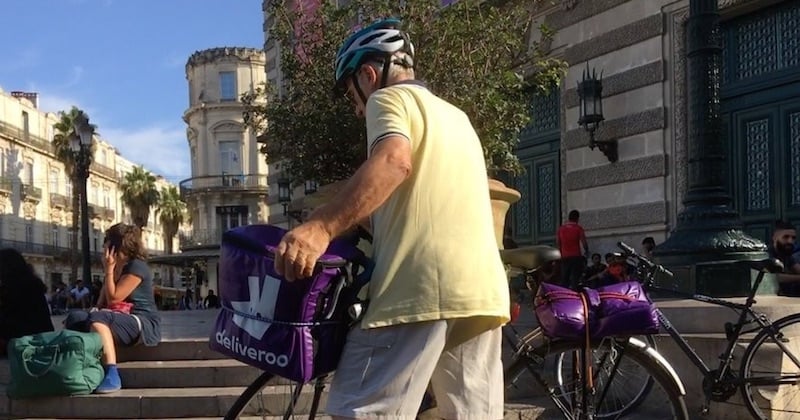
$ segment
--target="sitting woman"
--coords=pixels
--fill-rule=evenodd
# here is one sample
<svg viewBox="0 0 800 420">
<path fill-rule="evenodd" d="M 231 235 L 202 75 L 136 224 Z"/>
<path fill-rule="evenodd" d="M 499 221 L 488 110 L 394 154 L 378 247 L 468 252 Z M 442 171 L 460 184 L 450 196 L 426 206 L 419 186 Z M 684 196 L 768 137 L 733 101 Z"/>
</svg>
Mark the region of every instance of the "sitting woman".
<svg viewBox="0 0 800 420">
<path fill-rule="evenodd" d="M 40 278 L 36 275 L 31 265 L 27 263 L 21 253 L 14 249 L 0 249 L 0 355 L 6 355 L 7 344 L 10 339 L 54 330 L 46 297 L 47 288 Z"/>
<path fill-rule="evenodd" d="M 106 377 L 94 392 L 98 393 L 108 393 L 120 390 L 122 386 L 121 381 L 116 365 L 116 346 L 132 346 L 141 342 L 147 346 L 156 346 L 160 340 L 160 318 L 155 305 L 151 272 L 144 260 L 145 254 L 141 239 L 140 229 L 131 225 L 117 224 L 106 230 L 104 242 L 104 257 L 105 277 L 96 307 L 87 312 L 83 311 L 72 311 L 64 322 L 67 328 L 80 331 L 94 331 L 100 335 L 103 345 L 103 362 L 106 367 Z"/>
<path fill-rule="evenodd" d="M 632 280 L 630 275 L 626 257 L 620 254 L 614 253 L 609 260 L 607 257 L 608 266 L 604 271 L 597 276 L 596 281 L 589 286 L 593 287 L 599 287 L 606 286 L 617 283 Z"/>
</svg>

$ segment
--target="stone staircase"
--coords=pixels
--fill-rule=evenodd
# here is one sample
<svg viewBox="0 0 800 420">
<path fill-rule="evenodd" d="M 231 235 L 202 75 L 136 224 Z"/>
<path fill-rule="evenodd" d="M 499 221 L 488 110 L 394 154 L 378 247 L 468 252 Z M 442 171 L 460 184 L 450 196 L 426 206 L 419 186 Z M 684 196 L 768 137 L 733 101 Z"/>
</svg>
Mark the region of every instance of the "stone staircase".
<svg viewBox="0 0 800 420">
<path fill-rule="evenodd" d="M 118 350 L 119 366 L 124 388 L 119 392 L 111 394 L 13 400 L 6 397 L 5 389 L 10 379 L 8 360 L 0 360 L 0 419 L 200 419 L 221 418 L 247 386 L 260 374 L 258 370 L 209 350 L 207 336 L 216 314 L 211 311 L 164 312 L 163 334 L 166 339 L 156 347 L 140 347 Z M 243 419 L 278 419 L 285 406 L 286 386 L 276 385 L 263 392 L 259 404 L 250 406 Z M 540 415 L 544 410 L 529 399 L 508 404 L 506 420 L 561 418 Z M 54 317 L 54 325 L 60 325 L 61 317 Z M 422 418 L 432 418 L 436 411 L 432 411 Z M 305 392 L 312 393 L 312 386 L 307 386 Z M 330 419 L 324 413 L 316 418 Z M 297 418 L 307 413 L 301 409 Z M 323 410 L 326 395 L 323 393 Z"/>
</svg>

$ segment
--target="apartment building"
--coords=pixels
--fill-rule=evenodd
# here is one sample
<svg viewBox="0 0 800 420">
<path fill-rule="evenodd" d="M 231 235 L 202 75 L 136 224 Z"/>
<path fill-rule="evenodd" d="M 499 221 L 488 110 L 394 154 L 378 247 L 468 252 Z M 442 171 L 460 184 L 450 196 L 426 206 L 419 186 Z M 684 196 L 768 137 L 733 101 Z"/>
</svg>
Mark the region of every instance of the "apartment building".
<svg viewBox="0 0 800 420">
<path fill-rule="evenodd" d="M 55 124 L 59 121 L 58 115 L 38 110 L 38 94 L 25 92 L 0 92 L 0 247 L 11 247 L 20 250 L 48 285 L 70 281 L 70 248 L 73 234 L 80 235 L 80 231 L 72 231 L 73 201 L 73 186 L 65 171 L 64 165 L 55 156 L 52 144 Z M 90 221 L 89 241 L 93 264 L 92 276 L 99 279 L 103 275 L 101 261 L 104 230 L 118 222 L 130 223 L 130 213 L 121 201 L 120 184 L 125 174 L 131 171 L 134 164 L 120 155 L 112 145 L 96 135 L 95 151 L 87 185 L 87 193 Z M 143 238 L 149 252 L 154 255 L 164 254 L 164 239 L 157 218 L 151 213 L 150 224 L 144 228 Z M 173 278 L 169 274 L 170 267 L 152 266 L 157 279 Z M 157 182 L 159 190 L 171 184 L 160 177 Z"/>
</svg>

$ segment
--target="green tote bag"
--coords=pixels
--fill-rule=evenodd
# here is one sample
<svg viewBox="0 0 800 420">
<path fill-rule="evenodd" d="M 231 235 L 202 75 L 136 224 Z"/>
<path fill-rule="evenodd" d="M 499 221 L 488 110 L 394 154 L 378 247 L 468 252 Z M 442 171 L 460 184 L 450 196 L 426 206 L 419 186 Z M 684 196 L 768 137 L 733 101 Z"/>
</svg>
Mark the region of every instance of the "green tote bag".
<svg viewBox="0 0 800 420">
<path fill-rule="evenodd" d="M 8 354 L 11 378 L 6 394 L 12 398 L 89 394 L 100 384 L 104 377 L 104 369 L 101 363 L 102 347 L 100 336 L 95 333 L 86 333 L 66 330 L 29 335 L 10 340 L 8 346 Z"/>
</svg>

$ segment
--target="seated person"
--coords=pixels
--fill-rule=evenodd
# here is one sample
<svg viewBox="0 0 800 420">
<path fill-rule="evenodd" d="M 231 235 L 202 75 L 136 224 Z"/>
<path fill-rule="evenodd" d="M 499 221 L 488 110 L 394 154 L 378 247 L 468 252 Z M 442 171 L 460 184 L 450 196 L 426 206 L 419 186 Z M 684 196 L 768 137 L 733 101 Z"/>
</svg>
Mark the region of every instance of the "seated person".
<svg viewBox="0 0 800 420">
<path fill-rule="evenodd" d="M 599 275 L 594 283 L 588 283 L 589 287 L 595 288 L 631 280 L 627 260 L 622 254 L 612 254 L 612 257 L 608 259 L 609 263 L 607 268 Z"/>
<path fill-rule="evenodd" d="M 584 272 L 583 277 L 583 284 L 591 284 L 596 281 L 599 277 L 606 269 L 607 265 L 602 262 L 600 254 L 594 253 L 591 257 L 592 264 L 588 266 Z"/>
<path fill-rule="evenodd" d="M 71 303 L 70 307 L 75 308 L 86 309 L 91 306 L 90 299 L 91 301 L 91 290 L 83 284 L 83 280 L 78 279 L 74 287 L 70 290 L 69 295 L 70 301 Z"/>
<path fill-rule="evenodd" d="M 7 344 L 10 339 L 54 330 L 46 297 L 47 288 L 40 278 L 36 275 L 31 265 L 27 263 L 21 253 L 14 249 L 0 249 L 0 355 L 6 355 Z"/>
<path fill-rule="evenodd" d="M 106 368 L 105 378 L 94 392 L 98 393 L 108 393 L 120 390 L 122 385 L 116 364 L 116 346 L 133 346 L 140 342 L 147 346 L 156 346 L 160 340 L 160 318 L 155 305 L 151 272 L 144 260 L 145 252 L 141 239 L 141 232 L 138 227 L 119 223 L 113 226 L 105 232 L 103 261 L 105 270 L 105 276 L 97 306 L 89 311 L 72 311 L 64 321 L 66 328 L 84 332 L 93 331 L 100 335 L 103 346 L 103 363 Z M 124 303 L 133 304 L 129 314 L 115 308 L 121 307 Z"/>
<path fill-rule="evenodd" d="M 215 294 L 213 289 L 209 289 L 208 294 L 204 301 L 204 307 L 210 309 L 216 309 L 221 307 L 219 297 Z"/>
<path fill-rule="evenodd" d="M 768 249 L 768 253 L 771 258 L 775 258 L 781 261 L 784 266 L 784 273 L 777 275 L 779 286 L 778 295 L 797 297 L 800 296 L 800 261 L 793 254 L 796 243 L 796 228 L 790 223 L 778 220 L 775 225 L 771 243 Z"/>
</svg>

